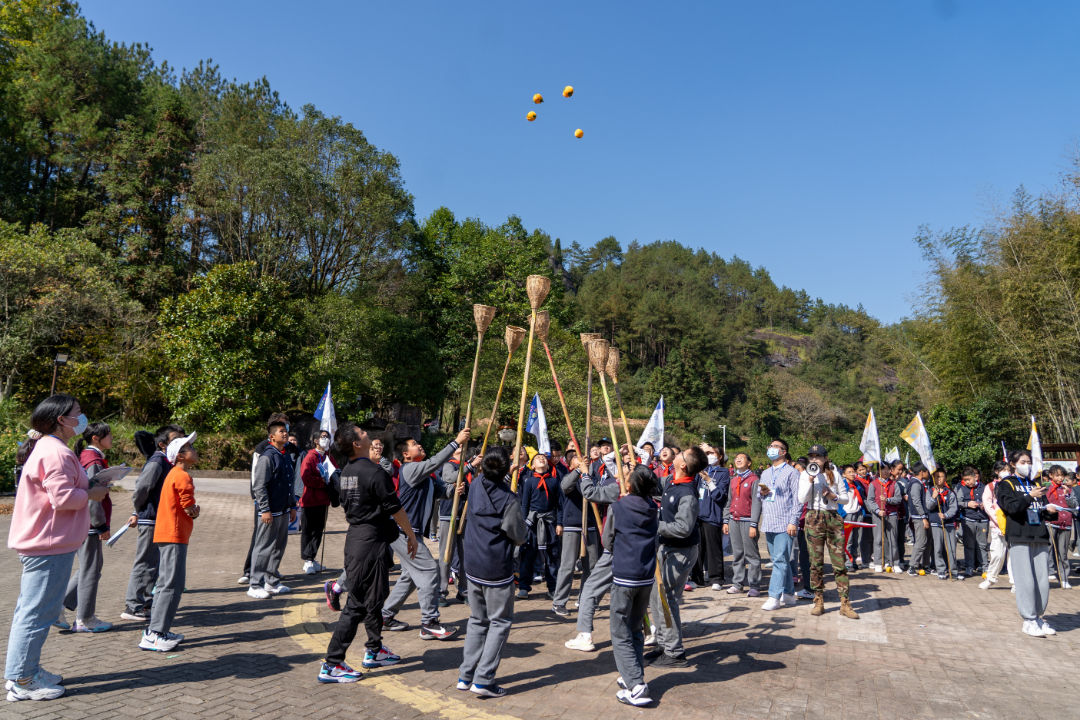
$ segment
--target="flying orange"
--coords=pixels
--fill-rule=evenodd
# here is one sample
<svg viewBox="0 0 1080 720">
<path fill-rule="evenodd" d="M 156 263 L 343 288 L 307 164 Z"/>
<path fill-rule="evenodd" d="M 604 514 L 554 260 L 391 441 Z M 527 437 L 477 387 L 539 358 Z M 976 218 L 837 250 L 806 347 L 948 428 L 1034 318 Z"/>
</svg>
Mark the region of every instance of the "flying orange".
<svg viewBox="0 0 1080 720">
<path fill-rule="evenodd" d="M 540 104 L 544 101 L 543 97 L 540 93 L 536 93 L 533 97 L 533 102 L 536 104 Z"/>
<path fill-rule="evenodd" d="M 576 138 L 581 139 L 583 136 L 583 130 L 579 128 L 575 130 L 574 135 Z"/>
<path fill-rule="evenodd" d="M 574 92 L 574 88 L 570 85 L 566 85 L 562 92 L 562 93 L 565 98 L 570 98 Z"/>
<path fill-rule="evenodd" d="M 531 111 L 527 113 L 527 120 L 530 122 L 534 121 L 537 117 L 537 113 L 532 111 Z"/>
</svg>

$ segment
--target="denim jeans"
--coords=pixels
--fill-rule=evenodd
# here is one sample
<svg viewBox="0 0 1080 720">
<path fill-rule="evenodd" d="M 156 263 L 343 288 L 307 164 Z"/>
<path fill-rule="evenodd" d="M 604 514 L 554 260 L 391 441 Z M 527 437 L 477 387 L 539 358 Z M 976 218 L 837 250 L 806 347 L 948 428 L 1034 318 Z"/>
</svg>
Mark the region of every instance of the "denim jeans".
<svg viewBox="0 0 1080 720">
<path fill-rule="evenodd" d="M 12 621 L 8 641 L 5 678 L 11 680 L 33 677 L 39 668 L 41 650 L 53 622 L 58 618 L 73 564 L 75 551 L 58 555 L 36 556 L 19 556 L 23 567 L 20 591 Z"/>
<path fill-rule="evenodd" d="M 765 536 L 769 554 L 773 564 L 770 578 L 769 591 L 769 596 L 780 600 L 782 594 L 794 594 L 794 580 L 790 560 L 793 538 L 785 532 L 766 532 Z"/>
</svg>

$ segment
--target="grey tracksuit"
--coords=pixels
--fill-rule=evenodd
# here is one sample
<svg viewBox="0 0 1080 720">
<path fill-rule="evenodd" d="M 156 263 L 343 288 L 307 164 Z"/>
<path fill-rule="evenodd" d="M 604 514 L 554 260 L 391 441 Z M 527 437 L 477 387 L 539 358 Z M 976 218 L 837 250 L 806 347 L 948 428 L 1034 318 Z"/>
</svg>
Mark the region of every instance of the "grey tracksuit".
<svg viewBox="0 0 1080 720">
<path fill-rule="evenodd" d="M 913 477 L 908 486 L 909 504 L 909 516 L 912 522 L 913 534 L 913 548 L 910 563 L 910 568 L 915 570 L 922 569 L 931 570 L 933 544 L 930 538 L 930 530 L 924 526 L 923 521 L 927 519 L 925 504 L 925 487 L 922 480 Z"/>
<path fill-rule="evenodd" d="M 579 605 L 577 621 L 577 632 L 591 633 L 593 629 L 593 616 L 599 602 L 611 587 L 613 578 L 611 551 L 604 549 L 586 581 L 583 584 L 579 594 Z M 589 473 L 585 473 L 580 478 L 581 492 L 585 499 L 598 504 L 606 511 L 606 506 L 619 500 L 620 491 L 618 483 L 614 482 L 600 487 Z"/>
<path fill-rule="evenodd" d="M 576 561 L 580 556 L 581 531 L 580 524 L 580 517 L 569 517 L 564 515 L 562 528 L 560 562 L 553 599 L 553 607 L 565 607 L 570 595 Z M 582 562 L 582 587 L 586 583 L 600 556 L 598 529 L 589 527 L 587 522 L 586 547 L 586 555 Z M 580 481 L 581 473 L 576 469 L 565 474 L 560 481 L 560 490 L 564 496 L 580 494 Z"/>
<path fill-rule="evenodd" d="M 936 570 L 939 575 L 944 574 L 955 575 L 957 571 L 955 521 L 959 511 L 959 504 L 955 492 L 948 491 L 942 503 L 942 498 L 933 498 L 932 490 L 924 496 L 924 502 L 927 514 L 927 518 L 930 522 L 934 543 L 934 551 Z"/>
<path fill-rule="evenodd" d="M 732 516 L 732 507 L 736 494 L 735 487 L 741 480 L 737 474 L 732 476 L 727 502 L 723 514 L 723 522 L 728 526 L 729 538 L 732 550 L 732 585 L 742 588 L 758 589 L 761 579 L 760 532 L 756 538 L 750 538 L 749 532 L 751 528 L 757 529 L 762 507 L 757 481 L 747 490 L 741 492 L 751 492 L 751 511 L 748 517 L 737 519 Z"/>
<path fill-rule="evenodd" d="M 650 611 L 652 620 L 657 628 L 655 635 L 659 646 L 668 656 L 684 656 L 681 621 L 679 609 L 686 581 L 698 555 L 699 545 L 697 541 L 686 546 L 685 539 L 693 535 L 697 528 L 699 505 L 696 489 L 681 497 L 670 522 L 663 519 L 667 512 L 667 496 L 664 500 L 658 530 L 659 540 L 658 555 L 666 599 L 671 615 L 673 625 L 669 627 L 664 614 L 659 589 L 654 582 L 650 595 Z M 670 483 L 665 489 L 665 496 L 671 487 Z M 690 488 L 697 487 L 691 481 Z"/>
</svg>

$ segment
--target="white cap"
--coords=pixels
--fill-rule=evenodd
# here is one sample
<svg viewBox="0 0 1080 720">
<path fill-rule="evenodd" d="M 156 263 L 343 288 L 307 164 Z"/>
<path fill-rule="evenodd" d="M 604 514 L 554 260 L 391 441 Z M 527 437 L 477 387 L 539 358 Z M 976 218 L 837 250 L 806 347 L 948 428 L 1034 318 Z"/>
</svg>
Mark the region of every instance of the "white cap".
<svg viewBox="0 0 1080 720">
<path fill-rule="evenodd" d="M 177 438 L 170 442 L 166 450 L 166 454 L 167 460 L 171 463 L 175 463 L 176 458 L 182 448 L 187 445 L 193 442 L 196 437 L 196 432 L 192 432 L 190 435 L 184 438 Z"/>
</svg>

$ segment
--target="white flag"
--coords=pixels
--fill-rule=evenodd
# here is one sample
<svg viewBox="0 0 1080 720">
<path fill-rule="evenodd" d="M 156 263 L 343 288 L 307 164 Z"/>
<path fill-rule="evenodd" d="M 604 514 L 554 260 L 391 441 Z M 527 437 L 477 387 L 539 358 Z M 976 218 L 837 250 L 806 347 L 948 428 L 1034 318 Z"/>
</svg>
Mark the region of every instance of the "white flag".
<svg viewBox="0 0 1080 720">
<path fill-rule="evenodd" d="M 1031 431 L 1027 447 L 1031 455 L 1031 477 L 1036 477 L 1042 473 L 1044 465 L 1040 438 L 1038 433 L 1034 416 L 1031 416 Z"/>
<path fill-rule="evenodd" d="M 871 408 L 868 416 L 859 448 L 863 455 L 863 462 L 875 462 L 879 463 L 882 461 L 880 444 L 877 426 L 873 408 Z"/>
<path fill-rule="evenodd" d="M 925 426 L 921 418 L 921 413 L 917 412 L 916 416 L 900 435 L 901 438 L 915 449 L 926 468 L 932 473 L 938 468 L 934 459 L 930 442 Z"/>
<path fill-rule="evenodd" d="M 894 446 L 891 450 L 886 453 L 883 459 L 884 463 L 889 464 L 894 462 L 900 459 L 898 447 Z"/>
<path fill-rule="evenodd" d="M 654 448 L 658 451 L 664 447 L 664 400 L 662 395 L 652 414 L 648 423 L 635 446 L 639 449 L 647 442 L 652 443 Z"/>
<path fill-rule="evenodd" d="M 546 420 L 546 416 L 539 397 L 538 392 L 534 397 L 530 406 L 526 431 L 534 435 L 537 441 L 537 448 L 540 453 L 550 455 L 551 450 L 550 445 Z"/>
<path fill-rule="evenodd" d="M 314 414 L 315 418 L 320 420 L 320 430 L 328 432 L 332 441 L 335 436 L 337 425 L 336 416 L 331 394 L 331 383 L 328 381 L 325 391 Z"/>
</svg>

